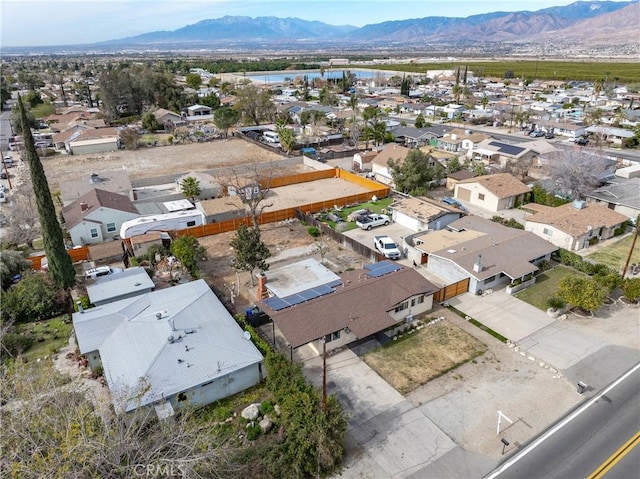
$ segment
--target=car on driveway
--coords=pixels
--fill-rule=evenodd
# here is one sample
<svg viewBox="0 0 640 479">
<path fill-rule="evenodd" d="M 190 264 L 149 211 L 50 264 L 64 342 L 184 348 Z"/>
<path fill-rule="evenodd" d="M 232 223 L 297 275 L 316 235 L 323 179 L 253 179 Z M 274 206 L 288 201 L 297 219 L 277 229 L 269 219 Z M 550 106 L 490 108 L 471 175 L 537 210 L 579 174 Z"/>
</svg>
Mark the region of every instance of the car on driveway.
<svg viewBox="0 0 640 479">
<path fill-rule="evenodd" d="M 529 135 L 530 137 L 537 138 L 545 136 L 545 132 L 541 130 L 533 130 Z"/>
<path fill-rule="evenodd" d="M 370 230 L 374 227 L 376 227 L 384 225 L 388 225 L 390 223 L 390 219 L 389 215 L 379 214 L 360 215 L 356 220 L 356 225 L 362 229 Z"/>
<path fill-rule="evenodd" d="M 445 197 L 441 199 L 441 203 L 451 206 L 453 206 L 465 212 L 467 211 L 466 209 L 457 199 L 450 197 L 445 196 Z"/>
<path fill-rule="evenodd" d="M 399 259 L 402 257 L 402 253 L 396 243 L 388 236 L 374 236 L 374 243 L 377 250 L 387 258 L 392 259 Z"/>
<path fill-rule="evenodd" d="M 583 137 L 577 137 L 579 138 L 575 138 L 574 143 L 578 145 L 584 146 L 588 144 L 589 140 Z"/>
</svg>

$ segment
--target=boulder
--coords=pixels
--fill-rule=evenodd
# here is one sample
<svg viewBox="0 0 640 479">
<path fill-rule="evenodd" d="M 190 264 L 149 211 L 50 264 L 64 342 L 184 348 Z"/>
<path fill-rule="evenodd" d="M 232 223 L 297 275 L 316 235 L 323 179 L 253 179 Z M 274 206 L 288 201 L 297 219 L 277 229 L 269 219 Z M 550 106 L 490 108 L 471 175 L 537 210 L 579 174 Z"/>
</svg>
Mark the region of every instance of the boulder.
<svg viewBox="0 0 640 479">
<path fill-rule="evenodd" d="M 259 408 L 259 404 L 257 403 L 253 403 L 248 406 L 242 410 L 241 415 L 244 418 L 250 421 L 254 421 L 255 420 L 259 417 L 260 413 Z"/>
<path fill-rule="evenodd" d="M 281 413 L 280 406 L 276 404 L 275 406 L 274 404 L 274 410 L 276 414 L 276 416 L 278 416 L 279 417 Z"/>
<path fill-rule="evenodd" d="M 261 429 L 262 433 L 268 433 L 271 429 L 273 427 L 273 423 L 270 419 L 266 418 L 264 418 L 259 422 L 259 426 Z"/>
</svg>

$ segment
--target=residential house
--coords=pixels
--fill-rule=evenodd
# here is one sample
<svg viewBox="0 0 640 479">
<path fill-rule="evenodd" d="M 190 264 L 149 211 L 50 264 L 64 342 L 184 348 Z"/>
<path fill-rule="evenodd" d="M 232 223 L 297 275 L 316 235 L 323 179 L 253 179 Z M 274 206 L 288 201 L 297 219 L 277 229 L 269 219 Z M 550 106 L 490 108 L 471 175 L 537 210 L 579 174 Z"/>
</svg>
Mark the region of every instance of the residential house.
<svg viewBox="0 0 640 479">
<path fill-rule="evenodd" d="M 427 198 L 407 197 L 393 203 L 391 208 L 393 221 L 415 232 L 427 230 L 439 230 L 444 228 L 450 223 L 460 218 L 464 213 L 460 210 Z"/>
<path fill-rule="evenodd" d="M 133 189 L 127 172 L 123 169 L 98 173 L 92 173 L 75 180 L 66 180 L 60 182 L 61 198 L 64 206 L 74 201 L 91 190 L 96 188 L 126 196 L 133 201 L 134 197 Z"/>
<path fill-rule="evenodd" d="M 489 135 L 471 131 L 473 130 L 454 129 L 444 135 L 438 139 L 438 148 L 445 151 L 461 154 L 471 159 L 473 150 L 481 142 L 490 138 Z"/>
<path fill-rule="evenodd" d="M 93 284 L 89 284 L 86 288 L 90 303 L 96 306 L 101 306 L 108 303 L 129 298 L 150 292 L 155 289 L 155 285 L 144 267 L 132 267 L 119 272 L 102 276 L 96 278 Z"/>
<path fill-rule="evenodd" d="M 389 160 L 393 159 L 396 162 L 402 163 L 411 150 L 395 143 L 389 143 L 376 156 L 372 161 L 372 172 L 375 176 L 376 180 L 388 185 L 393 185 L 393 180 L 391 170 L 388 164 Z"/>
<path fill-rule="evenodd" d="M 520 181 L 508 173 L 501 173 L 503 174 L 486 175 L 459 181 L 454 188 L 454 197 L 458 199 L 487 210 L 496 212 L 500 210 L 510 209 L 524 203 L 524 197 L 527 193 L 531 192 L 531 188 Z"/>
<path fill-rule="evenodd" d="M 353 171 L 358 172 L 372 171 L 372 162 L 374 158 L 378 155 L 378 151 L 367 151 L 365 152 L 359 152 L 354 154 L 352 166 Z"/>
<path fill-rule="evenodd" d="M 609 209 L 626 216 L 628 218 L 635 221 L 640 213 L 640 177 L 624 178 L 617 177 L 605 185 L 585 195 L 588 203 L 602 204 Z"/>
<path fill-rule="evenodd" d="M 139 256 L 146 255 L 150 247 L 156 245 L 170 244 L 171 239 L 168 233 L 156 231 L 151 231 L 145 234 L 133 236 L 129 239 L 130 245 L 131 246 L 130 251 L 133 256 Z"/>
<path fill-rule="evenodd" d="M 115 239 L 123 222 L 140 217 L 129 197 L 100 189 L 94 188 L 61 209 L 66 228 L 74 245 L 83 245 Z"/>
<path fill-rule="evenodd" d="M 621 145 L 628 139 L 634 137 L 634 132 L 630 130 L 620 128 L 597 126 L 589 126 L 586 130 L 586 132 L 601 137 L 603 141 L 617 145 Z"/>
<path fill-rule="evenodd" d="M 322 350 L 324 340 L 328 351 L 398 326 L 432 309 L 433 294 L 439 289 L 413 269 L 388 260 L 367 265 L 363 268 L 337 275 L 326 268 L 313 258 L 270 270 L 259 278 L 258 292 L 261 298 L 257 303 L 261 310 L 271 317 L 291 348 L 297 348 L 308 344 L 317 351 Z"/>
<path fill-rule="evenodd" d="M 206 224 L 210 224 L 227 220 L 243 218 L 247 215 L 247 211 L 240 195 L 234 194 L 234 195 L 196 202 L 196 209 L 202 212 L 206 219 Z"/>
<path fill-rule="evenodd" d="M 184 118 L 187 122 L 208 121 L 213 120 L 213 113 L 211 107 L 197 104 L 187 107 L 186 112 L 186 117 Z"/>
<path fill-rule="evenodd" d="M 573 123 L 563 122 L 542 121 L 538 121 L 536 126 L 540 126 L 547 131 L 552 131 L 556 136 L 560 136 L 573 139 L 577 138 L 584 135 L 586 131 L 586 126 Z"/>
<path fill-rule="evenodd" d="M 472 171 L 466 170 L 461 170 L 447 175 L 446 184 L 446 190 L 454 190 L 456 184 L 457 184 L 461 181 L 470 179 L 474 178 L 478 175 Z"/>
<path fill-rule="evenodd" d="M 537 156 L 535 153 L 526 147 L 518 146 L 487 138 L 474 145 L 470 157 L 475 161 L 481 161 L 486 165 L 496 165 L 503 168 L 508 164 L 512 162 L 527 162 L 532 163 Z"/>
<path fill-rule="evenodd" d="M 120 148 L 120 142 L 117 128 L 93 128 L 82 131 L 76 136 L 69 139 L 66 144 L 68 153 L 74 155 L 100 153 L 115 151 Z"/>
<path fill-rule="evenodd" d="M 396 142 L 400 143 L 410 148 L 413 147 L 418 147 L 428 145 L 433 137 L 432 131 L 427 128 L 418 128 L 406 126 L 399 126 L 390 131 L 394 136 Z"/>
<path fill-rule="evenodd" d="M 526 279 L 539 270 L 538 265 L 543 261 L 548 261 L 557 247 L 529 232 L 507 227 L 477 216 L 466 216 L 449 224 L 447 229 L 425 233 L 423 236 L 413 236 L 414 247 L 422 254 L 422 262 L 429 271 L 452 283 L 469 278 L 469 293 L 478 294 L 489 288 L 496 288 L 516 280 Z"/>
<path fill-rule="evenodd" d="M 535 213 L 526 217 L 525 229 L 552 243 L 557 246 L 570 251 L 576 251 L 586 248 L 599 241 L 613 237 L 616 231 L 625 222 L 629 220 L 628 216 L 614 211 L 601 204 L 576 200 L 571 203 L 556 207 L 533 204 L 526 205 L 526 209 Z"/>
<path fill-rule="evenodd" d="M 263 357 L 203 279 L 105 304 L 73 314 L 73 322 L 80 352 L 86 354 L 92 368 L 102 367 L 116 411 L 128 413 L 143 407 L 154 407 L 160 419 L 168 417 L 181 408 L 203 406 L 245 390 L 261 381 L 266 374 Z"/>
<path fill-rule="evenodd" d="M 179 126 L 185 125 L 186 121 L 182 117 L 180 114 L 171 111 L 163 108 L 159 108 L 153 112 L 153 114 L 157 122 L 165 127 L 165 129 L 172 129 Z"/>
</svg>

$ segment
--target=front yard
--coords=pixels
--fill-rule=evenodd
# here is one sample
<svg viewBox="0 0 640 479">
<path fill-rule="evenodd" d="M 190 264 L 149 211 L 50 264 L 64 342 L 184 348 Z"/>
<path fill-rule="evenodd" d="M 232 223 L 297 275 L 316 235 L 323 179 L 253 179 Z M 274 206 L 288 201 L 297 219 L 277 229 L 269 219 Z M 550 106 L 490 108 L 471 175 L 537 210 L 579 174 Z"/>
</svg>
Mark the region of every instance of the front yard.
<svg viewBox="0 0 640 479">
<path fill-rule="evenodd" d="M 537 276 L 535 284 L 515 294 L 514 297 L 530 304 L 543 311 L 547 311 L 547 300 L 551 297 L 556 295 L 557 287 L 562 278 L 568 275 L 580 275 L 584 274 L 562 265 L 558 265 L 552 269 L 545 272 Z"/>
<path fill-rule="evenodd" d="M 485 344 L 452 324 L 443 321 L 436 324 L 431 324 L 405 338 L 390 343 L 364 356 L 364 361 L 398 391 L 402 394 L 406 394 L 433 379 L 483 354 L 487 349 Z"/>
<path fill-rule="evenodd" d="M 629 254 L 633 239 L 633 235 L 630 235 L 595 252 L 588 255 L 586 258 L 592 261 L 609 266 L 616 270 L 621 272 Z M 630 264 L 635 263 L 640 263 L 640 241 L 637 241 L 631 258 Z"/>
</svg>

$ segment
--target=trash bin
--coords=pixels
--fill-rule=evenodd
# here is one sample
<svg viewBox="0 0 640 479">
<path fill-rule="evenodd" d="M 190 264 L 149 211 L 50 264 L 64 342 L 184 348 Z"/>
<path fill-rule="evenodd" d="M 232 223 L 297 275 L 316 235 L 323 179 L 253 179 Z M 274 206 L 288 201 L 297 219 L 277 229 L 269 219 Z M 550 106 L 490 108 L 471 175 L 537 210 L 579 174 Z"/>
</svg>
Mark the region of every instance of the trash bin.
<svg viewBox="0 0 640 479">
<path fill-rule="evenodd" d="M 584 392 L 586 388 L 586 384 L 580 381 L 580 382 L 577 383 L 577 393 L 582 395 Z"/>
</svg>

